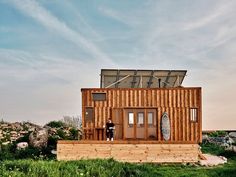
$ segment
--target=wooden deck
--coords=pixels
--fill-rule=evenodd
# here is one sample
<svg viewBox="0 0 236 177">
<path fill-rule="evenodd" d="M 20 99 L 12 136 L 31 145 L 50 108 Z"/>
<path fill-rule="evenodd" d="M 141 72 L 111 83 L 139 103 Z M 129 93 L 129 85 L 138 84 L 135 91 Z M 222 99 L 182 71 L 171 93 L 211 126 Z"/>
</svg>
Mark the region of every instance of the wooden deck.
<svg viewBox="0 0 236 177">
<path fill-rule="evenodd" d="M 186 143 L 184 144 L 179 142 L 171 143 L 164 143 L 160 144 L 155 141 L 134 141 L 115 141 L 111 142 L 103 141 L 59 141 L 57 145 L 57 160 L 71 160 L 90 159 L 94 159 L 98 158 L 102 159 L 113 158 L 118 161 L 129 162 L 142 162 L 165 163 L 171 163 L 194 162 L 198 162 L 199 148 L 198 144 L 192 144 Z"/>
</svg>

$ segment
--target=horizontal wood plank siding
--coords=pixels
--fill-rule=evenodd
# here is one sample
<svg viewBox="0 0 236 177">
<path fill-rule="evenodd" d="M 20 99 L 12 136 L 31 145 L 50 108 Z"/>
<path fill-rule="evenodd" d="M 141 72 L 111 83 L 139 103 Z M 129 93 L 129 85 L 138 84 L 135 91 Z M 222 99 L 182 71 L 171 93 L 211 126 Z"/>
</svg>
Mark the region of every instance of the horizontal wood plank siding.
<svg viewBox="0 0 236 177">
<path fill-rule="evenodd" d="M 197 87 L 192 87 L 190 88 L 132 88 L 117 88 L 101 89 L 99 88 L 81 89 L 82 93 L 82 114 L 83 128 L 87 127 L 91 129 L 92 135 L 96 127 L 103 127 L 105 124 L 107 119 L 112 117 L 112 109 L 117 108 L 153 108 L 157 109 L 157 133 L 158 140 L 164 141 L 161 132 L 161 117 L 164 112 L 167 112 L 170 118 L 171 130 L 170 142 L 178 141 L 182 141 L 184 142 L 189 141 L 199 143 L 202 139 L 201 130 L 202 132 L 202 107 L 201 88 Z M 85 124 L 85 111 L 86 107 L 94 107 L 94 112 L 95 122 L 91 124 Z M 92 101 L 92 93 L 98 93 L 101 92 L 106 93 L 106 101 Z M 198 108 L 198 117 L 197 122 L 190 121 L 190 108 Z M 89 136 L 93 139 L 95 137 Z"/>
<path fill-rule="evenodd" d="M 74 143 L 69 141 L 62 142 L 58 142 L 57 147 L 57 160 L 71 160 L 90 159 L 94 159 L 99 158 L 103 159 L 110 158 L 114 158 L 115 160 L 127 162 L 150 162 L 159 163 L 166 162 L 172 163 L 185 162 L 183 163 L 190 162 L 197 162 L 198 160 L 199 146 L 196 144 L 160 144 L 144 142 L 134 142 L 130 143 L 124 142 L 118 142 L 110 143 L 98 141 L 94 142 L 93 141 L 81 142 Z"/>
</svg>

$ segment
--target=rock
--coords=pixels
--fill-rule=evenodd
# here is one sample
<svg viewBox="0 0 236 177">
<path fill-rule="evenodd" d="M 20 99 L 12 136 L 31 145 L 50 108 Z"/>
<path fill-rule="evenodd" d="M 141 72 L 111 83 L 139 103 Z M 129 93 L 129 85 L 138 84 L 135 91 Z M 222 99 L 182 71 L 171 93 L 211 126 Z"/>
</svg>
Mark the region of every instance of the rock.
<svg viewBox="0 0 236 177">
<path fill-rule="evenodd" d="M 222 156 L 218 156 L 207 154 L 203 154 L 203 156 L 207 159 L 205 160 L 200 160 L 199 163 L 201 166 L 214 166 L 222 164 L 227 163 L 227 158 L 226 158 Z"/>
<path fill-rule="evenodd" d="M 29 142 L 31 146 L 38 148 L 42 148 L 47 146 L 48 137 L 48 133 L 47 129 L 39 129 L 41 130 L 36 130 L 29 135 Z"/>
<path fill-rule="evenodd" d="M 229 137 L 234 138 L 236 138 L 236 132 L 230 132 L 229 135 Z"/>
<path fill-rule="evenodd" d="M 10 144 L 10 141 L 6 141 L 8 142 L 3 142 L 2 145 L 6 145 Z"/>
<path fill-rule="evenodd" d="M 220 145 L 226 143 L 225 138 L 223 137 L 209 137 L 209 142 L 215 144 Z"/>
<path fill-rule="evenodd" d="M 232 146 L 232 151 L 235 152 L 236 152 L 236 146 Z"/>
<path fill-rule="evenodd" d="M 228 136 L 226 136 L 225 139 L 227 144 L 231 145 L 236 142 L 234 140 L 234 139 Z"/>
<path fill-rule="evenodd" d="M 229 148 L 231 146 L 227 143 L 223 143 L 219 145 L 223 147 L 225 148 Z"/>
<path fill-rule="evenodd" d="M 205 134 L 205 135 L 202 136 L 202 142 L 205 143 L 209 142 L 209 136 Z"/>
<path fill-rule="evenodd" d="M 51 153 L 55 155 L 57 154 L 57 151 L 55 150 L 51 150 Z"/>
<path fill-rule="evenodd" d="M 21 142 L 17 144 L 17 149 L 19 150 L 24 149 L 28 147 L 28 143 L 26 142 Z"/>
<path fill-rule="evenodd" d="M 229 137 L 233 139 L 235 143 L 236 141 L 236 132 L 230 132 L 229 135 Z"/>
</svg>

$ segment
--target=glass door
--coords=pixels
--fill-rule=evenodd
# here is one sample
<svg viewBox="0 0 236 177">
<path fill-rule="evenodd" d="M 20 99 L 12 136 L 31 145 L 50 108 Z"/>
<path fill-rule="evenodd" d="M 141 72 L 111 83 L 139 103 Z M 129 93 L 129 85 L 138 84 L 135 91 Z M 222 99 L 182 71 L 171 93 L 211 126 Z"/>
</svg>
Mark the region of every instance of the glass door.
<svg viewBox="0 0 236 177">
<path fill-rule="evenodd" d="M 156 121 L 157 123 L 156 116 L 156 109 L 148 109 L 146 110 L 147 122 L 147 139 L 151 140 L 153 139 L 157 139 L 157 125 Z"/>
<path fill-rule="evenodd" d="M 134 131 L 134 122 L 135 124 L 134 120 L 135 121 L 134 115 L 135 117 L 134 112 L 133 110 L 127 110 L 126 114 L 125 123 L 125 138 L 127 138 L 131 139 L 135 138 Z"/>
<path fill-rule="evenodd" d="M 136 127 L 135 125 L 136 131 L 136 138 L 139 139 L 145 139 L 145 122 L 146 124 L 145 117 L 145 110 L 143 109 L 136 109 L 135 114 L 136 112 Z"/>
<path fill-rule="evenodd" d="M 141 139 L 145 140 L 148 139 L 150 140 L 157 139 L 157 132 L 156 113 L 156 109 L 142 109 L 137 108 L 133 109 L 125 109 L 124 112 L 124 123 L 123 121 L 124 129 L 124 139 Z"/>
</svg>

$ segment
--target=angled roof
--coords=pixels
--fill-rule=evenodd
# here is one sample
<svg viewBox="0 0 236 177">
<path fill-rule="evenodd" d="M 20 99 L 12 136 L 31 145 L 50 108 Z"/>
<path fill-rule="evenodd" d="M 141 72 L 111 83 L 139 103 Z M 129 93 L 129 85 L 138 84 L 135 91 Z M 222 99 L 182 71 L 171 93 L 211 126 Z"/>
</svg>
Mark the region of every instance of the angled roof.
<svg viewBox="0 0 236 177">
<path fill-rule="evenodd" d="M 100 77 L 101 77 L 100 83 L 100 87 L 103 88 L 168 88 L 181 86 L 182 83 L 185 76 L 186 76 L 187 70 L 150 70 L 120 69 L 103 69 L 102 68 Z"/>
</svg>

